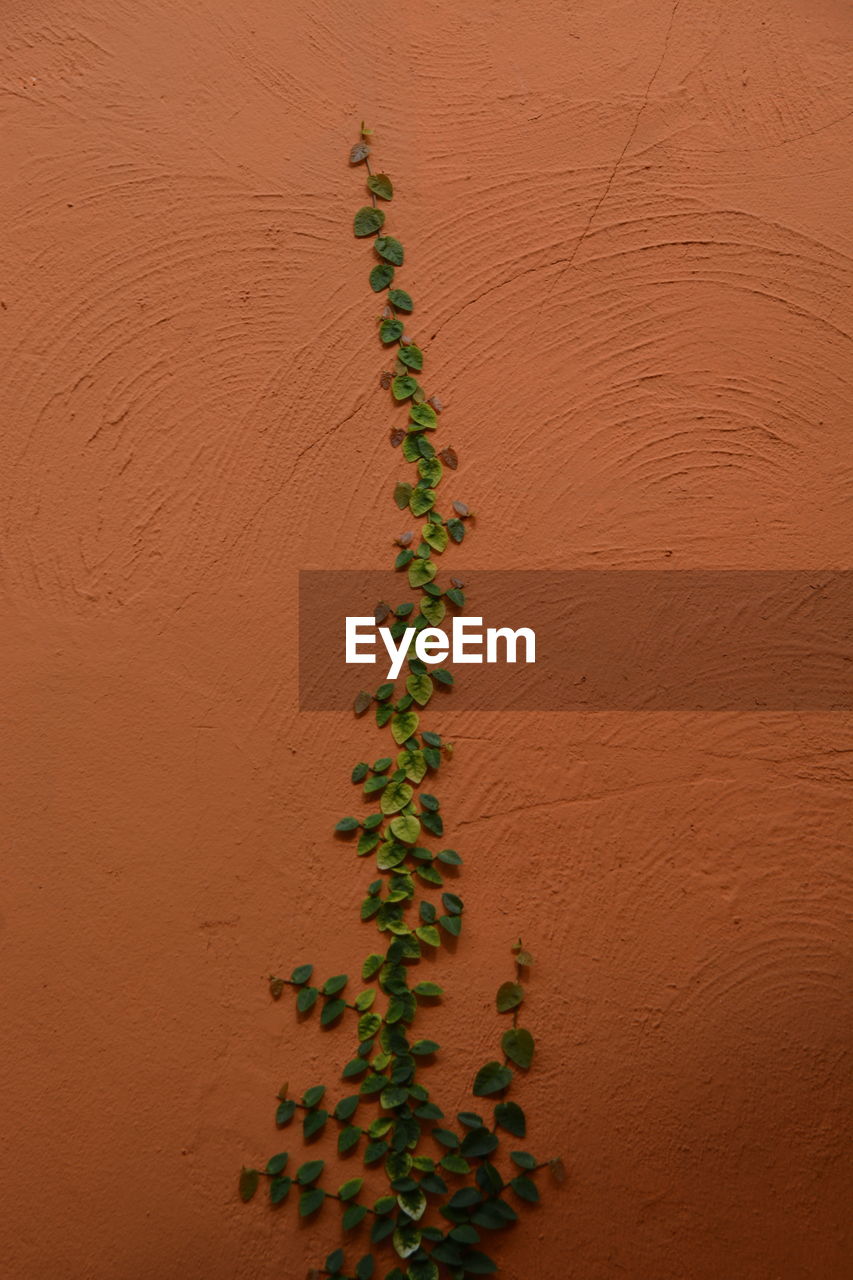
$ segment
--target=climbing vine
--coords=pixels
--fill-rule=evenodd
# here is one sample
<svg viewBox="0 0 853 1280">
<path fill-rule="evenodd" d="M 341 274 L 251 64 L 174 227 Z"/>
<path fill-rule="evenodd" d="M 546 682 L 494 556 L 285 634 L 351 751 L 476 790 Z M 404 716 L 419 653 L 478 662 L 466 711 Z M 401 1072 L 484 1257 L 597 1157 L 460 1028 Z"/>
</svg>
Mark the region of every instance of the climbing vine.
<svg viewBox="0 0 853 1280">
<path fill-rule="evenodd" d="M 352 995 L 348 974 L 316 980 L 312 964 L 299 964 L 287 978 L 271 977 L 269 990 L 276 1001 L 291 989 L 301 1015 L 316 1009 L 323 1029 L 353 1018 L 357 1044 L 341 1075 L 352 1091 L 331 1104 L 321 1083 L 292 1098 L 286 1085 L 277 1096 L 276 1125 L 284 1130 L 300 1115 L 303 1139 L 308 1143 L 336 1124 L 338 1155 L 359 1154 L 365 1168 L 384 1172 L 388 1192 L 371 1199 L 360 1175 L 332 1187 L 324 1159 L 291 1164 L 289 1152 L 274 1154 L 262 1169 L 243 1168 L 238 1186 L 243 1201 L 252 1199 L 264 1178 L 272 1205 L 296 1198 L 300 1217 L 309 1218 L 330 1201 L 338 1204 L 344 1236 L 356 1244 L 334 1249 L 308 1279 L 371 1280 L 385 1259 L 384 1280 L 455 1280 L 498 1272 L 488 1238 L 518 1220 L 513 1200 L 537 1204 L 540 1192 L 532 1175 L 547 1164 L 559 1180 L 561 1161 L 542 1161 L 518 1146 L 527 1134 L 523 1108 L 508 1096 L 517 1072 L 529 1069 L 536 1049 L 532 1033 L 518 1024 L 531 957 L 520 941 L 512 947 L 513 977 L 502 983 L 496 995 L 496 1013 L 507 1020 L 498 1055 L 479 1068 L 472 1081 L 473 1097 L 487 1101 L 489 1115 L 463 1110 L 450 1122 L 418 1074 L 439 1057 L 440 1044 L 414 1034 L 411 1027 L 444 992 L 434 981 L 412 981 L 416 961 L 462 933 L 464 901 L 450 886 L 463 859 L 453 848 L 436 848 L 444 833 L 440 801 L 428 788 L 452 753 L 452 745 L 420 723 L 437 685 L 453 686 L 453 675 L 444 667 L 429 668 L 415 653 L 414 640 L 423 628 L 439 626 L 449 607 L 464 608 L 463 582 L 438 585 L 435 557 L 463 541 L 472 511 L 457 499 L 448 518 L 439 514 L 437 491 L 447 470 L 456 471 L 459 459 L 451 446 L 436 450 L 430 439 L 444 406 L 420 386 L 425 355 L 406 329 L 415 303 L 395 282 L 404 261 L 404 246 L 386 231 L 385 206 L 394 198 L 391 178 L 371 168 L 370 131 L 362 124 L 360 140 L 350 151 L 350 165 L 365 172 L 370 202 L 354 214 L 354 236 L 370 242 L 376 260 L 369 275 L 370 288 L 385 299 L 377 321 L 379 341 L 395 360 L 379 379 L 395 405 L 407 409 L 407 423 L 390 428 L 390 442 L 416 470 L 415 478 L 396 484 L 394 502 L 424 523 L 396 539 L 395 567 L 420 596 L 418 605 L 376 606 L 375 617 L 398 641 L 413 627 L 404 693 L 391 681 L 357 695 L 353 709 L 358 717 L 373 707 L 377 726 L 389 728 L 395 754 L 356 764 L 350 777 L 374 812 L 342 818 L 334 828 L 338 839 L 353 842 L 358 857 L 373 857 L 379 876 L 369 884 L 359 915 L 378 929 L 382 948 L 368 955 L 361 968 L 361 989 Z"/>
</svg>

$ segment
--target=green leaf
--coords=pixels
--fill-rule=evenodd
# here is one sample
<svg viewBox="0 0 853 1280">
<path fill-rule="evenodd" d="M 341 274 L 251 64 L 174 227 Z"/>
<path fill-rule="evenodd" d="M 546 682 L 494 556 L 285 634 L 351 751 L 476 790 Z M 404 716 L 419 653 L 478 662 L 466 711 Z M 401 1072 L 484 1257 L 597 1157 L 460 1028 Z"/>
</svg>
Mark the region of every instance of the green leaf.
<svg viewBox="0 0 853 1280">
<path fill-rule="evenodd" d="M 375 234 L 384 225 L 385 215 L 383 211 L 372 206 L 364 206 L 355 213 L 353 226 L 356 237 L 365 237 Z"/>
<path fill-rule="evenodd" d="M 439 918 L 439 923 L 447 932 L 456 937 L 460 936 L 462 929 L 462 921 L 461 917 L 444 915 Z"/>
<path fill-rule="evenodd" d="M 514 1136 L 521 1138 L 526 1136 L 526 1122 L 524 1112 L 518 1104 L 507 1100 L 496 1105 L 494 1113 L 495 1121 L 497 1125 Z"/>
<path fill-rule="evenodd" d="M 282 1127 L 291 1121 L 296 1109 L 296 1101 L 288 1100 L 281 1101 L 276 1111 L 275 1123 L 278 1127 Z"/>
<path fill-rule="evenodd" d="M 340 820 L 335 827 L 335 831 L 339 833 L 348 833 L 357 829 L 360 825 L 359 821 L 353 817 L 349 816 Z"/>
<path fill-rule="evenodd" d="M 326 1093 L 325 1086 L 314 1086 L 306 1091 L 302 1098 L 302 1105 L 310 1109 L 318 1105 Z"/>
<path fill-rule="evenodd" d="M 416 380 L 409 375 L 398 375 L 392 380 L 391 387 L 392 393 L 396 401 L 402 401 L 411 397 L 418 390 L 418 384 Z"/>
<path fill-rule="evenodd" d="M 372 193 L 385 200 L 391 200 L 393 195 L 393 186 L 390 178 L 385 174 L 370 174 L 367 179 L 367 187 Z"/>
<path fill-rule="evenodd" d="M 359 993 L 354 1002 L 355 1008 L 360 1012 L 364 1012 L 371 1008 L 375 1000 L 376 993 L 374 989 L 366 989 Z"/>
<path fill-rule="evenodd" d="M 464 595 L 461 590 L 452 587 L 446 594 L 451 603 L 460 608 L 464 607 L 465 600 Z"/>
<path fill-rule="evenodd" d="M 380 324 L 379 335 L 382 342 L 388 344 L 398 341 L 402 335 L 404 330 L 404 326 L 402 322 L 398 320 L 390 320 L 386 319 Z"/>
<path fill-rule="evenodd" d="M 408 575 L 409 584 L 414 588 L 421 587 L 433 580 L 437 573 L 437 567 L 433 561 L 418 558 L 409 566 Z"/>
<path fill-rule="evenodd" d="M 525 1151 L 513 1151 L 509 1153 L 511 1159 L 517 1166 L 526 1170 L 532 1170 L 536 1168 L 536 1159 L 529 1153 Z"/>
<path fill-rule="evenodd" d="M 301 989 L 298 993 L 296 1003 L 297 1010 L 301 1013 L 305 1013 L 312 1009 L 318 998 L 319 992 L 317 988 L 310 986 Z"/>
<path fill-rule="evenodd" d="M 349 1120 L 356 1111 L 360 1101 L 360 1097 L 356 1094 L 341 1099 L 335 1108 L 334 1113 L 336 1119 L 343 1121 Z"/>
<path fill-rule="evenodd" d="M 443 820 L 439 814 L 431 813 L 427 812 L 422 815 L 422 820 L 425 827 L 433 834 L 439 836 L 443 834 Z"/>
<path fill-rule="evenodd" d="M 416 732 L 419 722 L 419 715 L 412 710 L 395 714 L 391 721 L 391 729 L 393 737 L 399 745 L 403 745 Z"/>
<path fill-rule="evenodd" d="M 384 956 L 375 953 L 368 956 L 363 963 L 362 970 L 362 979 L 366 981 L 370 979 L 378 973 L 385 960 Z"/>
<path fill-rule="evenodd" d="M 440 598 L 432 597 L 427 597 L 421 603 L 420 608 L 420 612 L 425 619 L 433 626 L 438 626 L 443 619 L 446 613 L 446 607 L 444 603 Z"/>
<path fill-rule="evenodd" d="M 360 762 L 352 769 L 351 779 L 353 783 L 357 783 L 362 782 L 367 775 L 368 771 L 368 765 L 364 762 Z"/>
<path fill-rule="evenodd" d="M 341 999 L 326 1000 L 321 1013 L 321 1027 L 328 1027 L 338 1019 L 344 1011 L 346 1007 L 345 1001 Z"/>
<path fill-rule="evenodd" d="M 443 993 L 443 989 L 440 985 L 427 981 L 417 983 L 413 989 L 415 994 L 424 997 L 440 997 Z"/>
<path fill-rule="evenodd" d="M 343 1229 L 347 1231 L 352 1230 L 360 1224 L 366 1216 L 368 1211 L 364 1205 L 354 1204 L 348 1206 L 343 1214 L 342 1223 Z"/>
<path fill-rule="evenodd" d="M 374 1274 L 375 1266 L 372 1255 L 366 1255 L 358 1261 L 355 1270 L 355 1280 L 371 1280 Z"/>
<path fill-rule="evenodd" d="M 327 1257 L 325 1264 L 325 1270 L 332 1275 L 338 1274 L 342 1271 L 345 1261 L 345 1255 L 343 1249 L 337 1249 Z"/>
<path fill-rule="evenodd" d="M 361 1128 L 357 1126 L 348 1126 L 339 1132 L 337 1145 L 339 1154 L 343 1155 L 355 1147 L 360 1139 L 362 1132 Z"/>
<path fill-rule="evenodd" d="M 441 1159 L 441 1166 L 449 1172 L 464 1175 L 470 1173 L 470 1165 L 466 1159 L 457 1153 L 450 1153 Z"/>
<path fill-rule="evenodd" d="M 418 1189 L 398 1193 L 397 1202 L 399 1206 L 412 1220 L 417 1221 L 422 1217 L 427 1207 L 427 1200 L 425 1194 Z"/>
<path fill-rule="evenodd" d="M 463 541 L 465 534 L 465 529 L 462 521 L 454 518 L 447 521 L 447 529 L 452 540 L 457 544 Z"/>
<path fill-rule="evenodd" d="M 273 1205 L 277 1205 L 283 1202 L 286 1198 L 289 1192 L 292 1181 L 290 1177 L 276 1177 L 271 1180 L 269 1188 L 270 1201 Z"/>
<path fill-rule="evenodd" d="M 420 940 L 433 947 L 439 947 L 441 943 L 440 935 L 438 930 L 435 926 L 429 925 L 425 925 L 415 928 L 415 934 Z"/>
<path fill-rule="evenodd" d="M 239 1192 L 240 1198 L 244 1203 L 248 1203 L 256 1193 L 259 1181 L 259 1173 L 256 1169 L 244 1167 L 241 1171 L 239 1181 Z"/>
<path fill-rule="evenodd" d="M 313 972 L 313 966 L 309 964 L 296 967 L 293 971 L 290 980 L 294 985 L 302 985 L 309 980 Z"/>
<path fill-rule="evenodd" d="M 416 1056 L 428 1056 L 438 1051 L 440 1047 L 438 1043 L 434 1041 L 424 1039 L 416 1042 L 411 1046 L 410 1052 Z"/>
<path fill-rule="evenodd" d="M 341 975 L 336 975 L 328 979 L 324 984 L 322 988 L 322 994 L 325 996 L 335 995 L 347 985 L 348 979 L 348 975 L 343 974 Z"/>
<path fill-rule="evenodd" d="M 323 1205 L 326 1195 L 325 1191 L 319 1188 L 312 1188 L 311 1190 L 305 1191 L 300 1195 L 299 1206 L 299 1216 L 304 1218 L 316 1212 Z"/>
<path fill-rule="evenodd" d="M 348 1079 L 356 1077 L 364 1073 L 367 1069 L 368 1064 L 362 1058 L 354 1058 L 347 1063 L 342 1072 L 342 1079 Z"/>
<path fill-rule="evenodd" d="M 404 251 L 403 246 L 400 241 L 390 236 L 380 236 L 375 242 L 375 248 L 380 257 L 396 266 L 402 266 L 404 259 Z"/>
<path fill-rule="evenodd" d="M 446 849 L 439 852 L 437 856 L 438 860 L 447 865 L 461 865 L 463 861 L 461 857 L 455 850 L 450 849 Z"/>
<path fill-rule="evenodd" d="M 402 1258 L 406 1258 L 417 1251 L 420 1246 L 421 1234 L 412 1224 L 408 1223 L 400 1226 L 394 1231 L 392 1241 L 397 1254 Z"/>
<path fill-rule="evenodd" d="M 442 525 L 429 522 L 424 527 L 422 531 L 422 535 L 425 542 L 434 550 L 440 554 L 445 550 L 448 544 L 448 535 L 446 529 Z M 438 481 L 431 478 L 430 483 L 434 484 Z"/>
<path fill-rule="evenodd" d="M 471 1130 L 464 1138 L 461 1148 L 461 1154 L 468 1158 L 482 1158 L 493 1153 L 499 1145 L 499 1139 L 485 1127 L 480 1127 Z"/>
<path fill-rule="evenodd" d="M 328 1119 L 328 1112 L 323 1109 L 307 1113 L 303 1120 L 303 1134 L 305 1139 L 308 1140 L 323 1129 Z"/>
<path fill-rule="evenodd" d="M 498 1268 L 496 1263 L 486 1255 L 478 1251 L 470 1250 L 466 1253 L 464 1260 L 464 1274 L 484 1275 L 497 1273 Z"/>
<path fill-rule="evenodd" d="M 378 1014 L 366 1013 L 359 1019 L 358 1030 L 358 1035 L 359 1041 L 365 1041 L 370 1039 L 378 1033 L 382 1024 L 382 1020 Z"/>
<path fill-rule="evenodd" d="M 369 277 L 370 288 L 377 293 L 388 287 L 393 280 L 394 276 L 394 268 L 390 264 L 384 263 L 375 266 L 371 271 Z"/>
<path fill-rule="evenodd" d="M 409 506 L 412 512 L 416 516 L 423 515 L 434 507 L 436 499 L 436 494 L 434 490 L 430 488 L 415 487 L 412 491 L 409 501 Z M 411 574 L 410 570 L 410 583 L 412 583 Z"/>
<path fill-rule="evenodd" d="M 520 984 L 513 982 L 504 982 L 497 992 L 496 1003 L 498 1012 L 503 1013 L 508 1012 L 520 1006 L 524 998 L 524 989 Z"/>
<path fill-rule="evenodd" d="M 402 510 L 408 507 L 412 492 L 412 486 L 405 482 L 401 482 L 396 485 L 394 492 L 394 501 L 398 508 Z"/>
<path fill-rule="evenodd" d="M 426 706 L 432 696 L 433 690 L 433 684 L 431 678 L 425 675 L 410 675 L 406 680 L 406 686 L 407 690 L 416 703 L 421 707 Z M 410 799 L 412 794 L 412 787 L 406 787 Z"/>
<path fill-rule="evenodd" d="M 523 1069 L 529 1069 L 533 1059 L 535 1046 L 534 1039 L 530 1032 L 524 1029 L 510 1028 L 504 1034 L 501 1041 L 501 1046 L 506 1057 Z"/>
<path fill-rule="evenodd" d="M 535 1183 L 529 1178 L 523 1175 L 521 1175 L 510 1180 L 510 1185 L 520 1198 L 530 1203 L 534 1204 L 538 1203 L 540 1198 L 538 1189 Z"/>
<path fill-rule="evenodd" d="M 396 839 L 408 845 L 414 844 L 419 837 L 421 828 L 420 820 L 415 815 L 402 815 L 392 820 L 390 824 L 391 831 Z"/>
<path fill-rule="evenodd" d="M 399 812 L 410 802 L 414 793 L 412 787 L 404 781 L 391 781 L 383 792 L 380 803 L 380 808 L 384 814 L 389 815 Z M 407 688 L 411 678 L 407 682 Z"/>
<path fill-rule="evenodd" d="M 410 295 L 406 292 L 396 288 L 389 293 L 389 302 L 397 309 L 404 312 L 411 312 L 413 309 L 413 302 Z"/>
<path fill-rule="evenodd" d="M 265 1171 L 268 1175 L 278 1175 L 283 1171 L 287 1164 L 289 1157 L 289 1153 L 283 1152 L 270 1158 L 267 1164 Z"/>
<path fill-rule="evenodd" d="M 443 668 L 437 668 L 432 673 L 433 679 L 439 683 L 446 686 L 452 686 L 454 683 L 454 678 L 451 672 Z"/>
<path fill-rule="evenodd" d="M 308 1186 L 317 1180 L 323 1171 L 325 1164 L 323 1160 L 315 1160 L 304 1163 L 297 1171 L 295 1176 L 297 1183 L 301 1186 Z"/>
<path fill-rule="evenodd" d="M 424 403 L 414 405 L 410 408 L 409 417 L 415 429 L 427 429 L 431 430 L 437 428 L 437 415 L 432 407 Z"/>
<path fill-rule="evenodd" d="M 358 1177 L 349 1180 L 342 1184 L 338 1191 L 339 1198 L 344 1201 L 354 1198 L 358 1194 L 362 1187 L 364 1182 L 364 1178 Z"/>
<path fill-rule="evenodd" d="M 464 905 L 463 901 L 458 895 L 451 893 L 442 893 L 442 903 L 448 914 L 455 915 L 460 915 L 464 909 Z"/>
<path fill-rule="evenodd" d="M 421 370 L 423 366 L 423 352 L 417 345 L 412 344 L 399 347 L 398 357 L 404 365 L 417 372 Z"/>
<path fill-rule="evenodd" d="M 397 757 L 397 764 L 399 768 L 404 770 L 407 778 L 412 782 L 416 784 L 421 782 L 427 771 L 427 765 L 423 752 L 417 749 L 408 749 L 401 752 Z"/>
<path fill-rule="evenodd" d="M 474 1096 L 483 1097 L 502 1092 L 508 1087 L 512 1079 L 512 1071 L 497 1061 L 493 1061 L 488 1063 L 479 1070 L 474 1081 L 473 1090 Z"/>
</svg>

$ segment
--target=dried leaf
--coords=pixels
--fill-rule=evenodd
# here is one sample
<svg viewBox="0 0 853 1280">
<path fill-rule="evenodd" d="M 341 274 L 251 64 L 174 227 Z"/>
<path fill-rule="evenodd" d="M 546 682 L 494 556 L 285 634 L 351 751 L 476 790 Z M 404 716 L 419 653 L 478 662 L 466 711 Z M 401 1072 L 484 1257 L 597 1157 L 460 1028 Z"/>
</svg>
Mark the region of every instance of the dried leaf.
<svg viewBox="0 0 853 1280">
<path fill-rule="evenodd" d="M 452 470 L 458 469 L 458 456 L 453 447 L 449 446 L 439 452 L 439 458 Z"/>
<path fill-rule="evenodd" d="M 452 576 L 451 581 L 452 586 L 457 589 L 461 589 L 465 586 L 464 581 Z"/>
<path fill-rule="evenodd" d="M 406 436 L 405 430 L 398 428 L 394 428 L 390 430 L 389 438 L 392 447 L 396 448 L 401 445 Z"/>
<path fill-rule="evenodd" d="M 423 403 L 425 399 L 425 394 L 420 386 L 419 386 L 415 393 L 413 394 L 412 399 L 415 404 Z"/>
<path fill-rule="evenodd" d="M 438 415 L 443 411 L 443 404 L 437 396 L 431 396 L 428 401 Z"/>
<path fill-rule="evenodd" d="M 565 1182 L 567 1177 L 567 1172 L 563 1161 L 560 1157 L 549 1162 L 549 1166 L 553 1177 L 556 1182 L 561 1184 Z"/>
<path fill-rule="evenodd" d="M 351 149 L 349 158 L 350 164 L 359 164 L 366 160 L 370 153 L 370 147 L 363 141 L 354 145 Z"/>
<path fill-rule="evenodd" d="M 356 716 L 361 716 L 367 711 L 371 704 L 372 700 L 372 695 L 368 692 L 364 691 L 360 691 L 355 698 L 353 705 L 353 709 Z"/>
<path fill-rule="evenodd" d="M 413 345 L 414 340 L 411 336 L 404 333 L 402 336 L 401 341 L 403 345 Z"/>
<path fill-rule="evenodd" d="M 383 370 L 380 376 L 380 387 L 383 389 L 389 389 L 393 378 L 392 372 L 387 370 Z"/>
<path fill-rule="evenodd" d="M 384 602 L 379 602 L 375 607 L 373 613 L 374 619 L 377 625 L 381 625 L 385 621 L 392 611 L 390 607 Z"/>
<path fill-rule="evenodd" d="M 412 543 L 414 536 L 413 531 L 407 531 L 395 540 L 397 545 L 403 548 L 408 547 Z"/>
<path fill-rule="evenodd" d="M 276 1000 L 280 999 L 286 985 L 284 980 L 280 978 L 271 978 L 269 984 L 270 993 L 273 999 Z"/>
<path fill-rule="evenodd" d="M 470 510 L 465 503 L 457 501 L 453 501 L 452 505 L 455 512 L 463 519 L 470 516 Z"/>
</svg>

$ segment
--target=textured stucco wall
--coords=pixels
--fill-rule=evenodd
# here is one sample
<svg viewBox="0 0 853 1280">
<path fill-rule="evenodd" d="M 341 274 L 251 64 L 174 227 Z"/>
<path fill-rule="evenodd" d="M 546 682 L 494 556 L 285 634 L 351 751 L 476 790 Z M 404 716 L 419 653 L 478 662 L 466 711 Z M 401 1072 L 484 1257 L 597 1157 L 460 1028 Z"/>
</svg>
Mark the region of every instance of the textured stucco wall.
<svg viewBox="0 0 853 1280">
<path fill-rule="evenodd" d="M 268 1280 L 300 1276 L 328 1238 L 322 1227 L 235 1204 L 235 1170 L 278 1149 L 271 1113 L 282 1078 L 304 1086 L 345 1056 L 346 1039 L 302 1030 L 265 993 L 269 971 L 312 957 L 351 971 L 369 948 L 355 918 L 366 871 L 329 840 L 329 823 L 352 807 L 347 771 L 381 740 L 363 721 L 296 713 L 294 592 L 299 567 L 379 566 L 400 523 L 386 496 L 400 468 L 388 436 L 363 251 L 348 233 L 360 183 L 343 161 L 359 118 L 373 122 L 399 195 L 393 207 L 433 382 L 450 405 L 442 426 L 463 458 L 457 482 L 480 516 L 464 560 L 469 567 L 831 567 L 851 564 L 851 9 L 846 0 L 604 0 L 349 5 L 335 0 L 6 0 L 2 31 L 0 237 L 3 809 L 3 1274 L 18 1280 Z M 465 714 L 445 718 L 459 749 L 441 790 L 453 841 L 465 854 L 469 928 L 455 956 L 434 964 L 451 996 L 431 1021 L 459 1096 L 496 1036 L 490 1004 L 508 944 L 520 931 L 538 957 L 529 1018 L 542 1052 L 526 1088 L 533 1150 L 563 1153 L 571 1179 L 501 1247 L 509 1280 L 841 1280 L 853 1263 L 845 1219 L 844 1109 L 850 1095 L 849 892 L 851 720 L 841 714 Z"/>
</svg>

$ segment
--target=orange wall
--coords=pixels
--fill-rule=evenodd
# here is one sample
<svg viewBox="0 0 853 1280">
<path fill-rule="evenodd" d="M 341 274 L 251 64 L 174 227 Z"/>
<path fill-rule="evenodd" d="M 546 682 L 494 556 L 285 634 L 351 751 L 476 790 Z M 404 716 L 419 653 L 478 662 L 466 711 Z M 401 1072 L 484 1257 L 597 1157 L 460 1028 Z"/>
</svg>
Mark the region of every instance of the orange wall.
<svg viewBox="0 0 853 1280">
<path fill-rule="evenodd" d="M 355 919 L 367 871 L 329 838 L 330 823 L 352 807 L 348 770 L 385 740 L 362 721 L 296 712 L 294 591 L 299 567 L 380 566 L 400 525 L 389 496 L 400 462 L 390 449 L 363 249 L 348 231 L 361 180 L 344 163 L 360 116 L 377 126 L 381 161 L 398 184 L 392 223 L 404 242 L 433 384 L 450 405 L 442 424 L 463 459 L 456 484 L 480 516 L 463 561 L 468 567 L 837 567 L 850 565 L 851 15 L 847 0 L 550 0 L 348 4 L 334 0 L 20 0 L 3 14 L 0 268 L 2 567 L 3 1021 L 3 1256 L 14 1280 L 282 1280 L 326 1252 L 329 1229 L 234 1203 L 236 1169 L 280 1149 L 271 1114 L 283 1078 L 300 1088 L 335 1073 L 348 1041 L 303 1029 L 265 993 L 268 973 L 314 957 L 327 972 L 355 968 L 373 940 Z M 441 789 L 453 841 L 466 855 L 467 936 L 433 966 L 450 993 L 428 1030 L 447 1043 L 448 1102 L 455 1106 L 497 1035 L 490 1001 L 519 931 L 538 958 L 528 1021 L 541 1044 L 526 1090 L 534 1151 L 563 1154 L 571 1175 L 503 1246 L 509 1280 L 836 1280 L 853 1262 L 843 1220 L 842 1108 L 849 1097 L 848 817 L 851 722 L 844 714 L 447 714 L 442 726 L 460 747 Z"/>
</svg>

